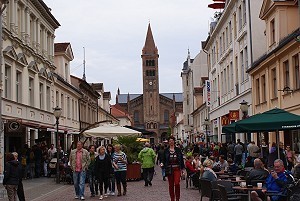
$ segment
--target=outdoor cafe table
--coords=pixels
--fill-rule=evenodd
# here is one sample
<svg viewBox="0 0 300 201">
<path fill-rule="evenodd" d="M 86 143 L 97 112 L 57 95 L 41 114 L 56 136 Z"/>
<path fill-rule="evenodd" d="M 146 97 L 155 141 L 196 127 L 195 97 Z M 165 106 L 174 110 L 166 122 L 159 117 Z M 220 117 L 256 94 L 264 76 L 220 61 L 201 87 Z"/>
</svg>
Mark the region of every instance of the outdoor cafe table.
<svg viewBox="0 0 300 201">
<path fill-rule="evenodd" d="M 238 177 L 243 178 L 243 176 L 241 175 L 218 175 L 218 178 L 223 179 L 233 179 Z"/>
<path fill-rule="evenodd" d="M 236 186 L 232 187 L 234 190 L 243 191 L 247 191 L 248 193 L 248 201 L 251 201 L 251 191 L 263 190 L 262 189 L 264 188 L 260 187 L 253 186 L 251 187 L 247 187 Z"/>
<path fill-rule="evenodd" d="M 230 182 L 235 186 L 239 185 L 239 183 L 244 182 L 246 182 L 246 180 L 238 180 L 240 181 L 232 180 L 226 180 L 228 179 L 222 181 L 226 181 Z"/>
</svg>

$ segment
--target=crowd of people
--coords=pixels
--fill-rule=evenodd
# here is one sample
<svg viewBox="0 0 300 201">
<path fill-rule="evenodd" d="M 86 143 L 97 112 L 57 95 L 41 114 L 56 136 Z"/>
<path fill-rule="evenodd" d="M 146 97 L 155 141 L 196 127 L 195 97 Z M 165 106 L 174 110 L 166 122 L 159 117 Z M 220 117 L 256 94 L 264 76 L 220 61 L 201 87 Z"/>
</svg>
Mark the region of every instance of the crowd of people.
<svg viewBox="0 0 300 201">
<path fill-rule="evenodd" d="M 166 143 L 151 146 L 147 141 L 144 145 L 144 148 L 138 153 L 138 160 L 141 164 L 144 182 L 144 187 L 152 186 L 152 181 L 155 170 L 154 169 L 155 164 L 161 167 L 163 180 L 168 179 L 169 193 L 171 201 L 179 201 L 180 197 L 180 181 L 182 177 L 189 177 L 195 187 L 199 187 L 199 178 L 206 179 L 212 181 L 218 180 L 216 172 L 225 171 L 234 174 L 241 170 L 248 170 L 247 181 L 248 184 L 254 184 L 253 182 L 259 180 L 265 180 L 266 190 L 279 191 L 287 180 L 285 176 L 295 169 L 299 160 L 295 153 L 288 145 L 285 148 L 281 142 L 278 147 L 274 142 L 269 149 L 264 140 L 259 147 L 253 142 L 247 143 L 243 143 L 238 139 L 236 143 L 231 142 L 227 143 L 210 143 L 207 148 L 207 144 L 201 142 L 187 145 L 176 144 L 176 139 L 171 136 Z M 88 180 L 91 197 L 99 196 L 100 200 L 113 195 L 119 196 L 126 195 L 127 191 L 126 175 L 127 169 L 127 155 L 122 150 L 122 145 L 116 144 L 97 147 L 92 145 L 85 149 L 82 142 L 79 141 L 76 148 L 70 152 L 69 159 L 69 163 L 72 173 L 75 192 L 75 199 L 85 200 L 85 184 Z M 6 155 L 6 161 L 4 179 L 3 183 L 8 193 L 9 200 L 15 200 L 17 196 L 21 201 L 25 199 L 22 180 L 35 177 L 48 176 L 48 164 L 55 155 L 57 151 L 53 144 L 48 148 L 43 142 L 30 148 L 26 145 L 21 149 L 19 153 L 14 152 Z M 251 193 L 252 199 L 259 201 L 263 197 L 265 192 L 261 191 L 256 191 Z M 272 200 L 277 200 L 274 196 Z"/>
</svg>

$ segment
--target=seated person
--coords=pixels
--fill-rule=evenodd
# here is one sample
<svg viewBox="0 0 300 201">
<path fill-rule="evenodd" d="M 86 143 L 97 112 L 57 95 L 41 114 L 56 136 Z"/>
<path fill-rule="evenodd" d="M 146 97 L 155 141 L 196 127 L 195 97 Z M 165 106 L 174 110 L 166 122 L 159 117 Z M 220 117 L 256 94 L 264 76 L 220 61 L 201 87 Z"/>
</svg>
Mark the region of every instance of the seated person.
<svg viewBox="0 0 300 201">
<path fill-rule="evenodd" d="M 193 163 L 192 161 L 193 166 L 196 170 L 200 170 L 201 164 L 201 162 L 199 154 L 195 153 L 194 156 Z"/>
<path fill-rule="evenodd" d="M 218 164 L 221 170 L 226 170 L 228 166 L 228 164 L 226 160 L 225 161 L 225 156 L 224 155 L 220 155 Z"/>
<path fill-rule="evenodd" d="M 236 174 L 238 169 L 238 167 L 233 161 L 230 157 L 227 161 L 228 163 L 227 171 L 233 174 Z"/>
<path fill-rule="evenodd" d="M 267 180 L 265 179 L 269 176 L 269 172 L 268 171 L 264 169 L 263 164 L 261 160 L 257 158 L 257 159 L 254 160 L 254 169 L 251 170 L 247 176 L 246 182 L 248 183 L 246 184 L 252 184 L 250 185 L 256 186 L 257 184 L 257 180 Z"/>
<path fill-rule="evenodd" d="M 209 159 L 213 161 L 212 170 L 214 170 L 214 172 L 219 172 L 221 169 L 219 163 L 217 162 L 215 157 L 214 156 L 210 156 Z"/>
<path fill-rule="evenodd" d="M 272 201 L 279 201 L 285 198 L 284 197 L 279 195 L 286 195 L 285 188 L 288 183 L 288 176 L 290 173 L 286 171 L 285 170 L 283 161 L 280 159 L 276 159 L 274 162 L 274 169 L 269 175 L 266 180 L 266 186 L 267 190 L 259 191 L 252 191 L 251 194 L 251 200 L 256 201 L 261 201 L 264 199 L 266 191 L 267 192 L 274 193 L 278 193 L 278 195 L 272 195 L 271 198 Z M 269 196 L 267 200 L 270 200 Z"/>
<path fill-rule="evenodd" d="M 217 180 L 217 176 L 213 170 L 212 169 L 213 165 L 213 161 L 210 159 L 206 159 L 203 163 L 204 169 L 203 167 L 202 174 L 201 178 L 206 179 L 211 181 L 215 181 Z"/>
<path fill-rule="evenodd" d="M 192 164 L 193 158 L 192 156 L 187 156 L 187 161 L 186 159 L 185 165 L 187 173 L 187 176 L 190 176 L 193 182 L 193 185 L 196 187 L 200 186 L 199 185 L 199 174 L 200 176 L 199 170 L 195 169 Z"/>
</svg>

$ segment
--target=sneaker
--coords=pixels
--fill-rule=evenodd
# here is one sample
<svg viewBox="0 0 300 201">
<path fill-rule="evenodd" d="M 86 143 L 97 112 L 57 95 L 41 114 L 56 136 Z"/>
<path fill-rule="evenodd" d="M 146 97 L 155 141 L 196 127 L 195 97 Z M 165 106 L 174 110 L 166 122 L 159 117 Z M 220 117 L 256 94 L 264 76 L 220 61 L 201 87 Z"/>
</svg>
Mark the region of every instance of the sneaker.
<svg viewBox="0 0 300 201">
<path fill-rule="evenodd" d="M 104 198 L 107 198 L 108 196 L 108 194 L 106 192 L 104 195 Z"/>
<path fill-rule="evenodd" d="M 81 195 L 80 200 L 85 200 L 84 196 L 82 196 Z"/>
<path fill-rule="evenodd" d="M 79 195 L 78 197 L 76 194 L 75 199 L 79 199 Z"/>
<path fill-rule="evenodd" d="M 110 194 L 111 196 L 115 196 L 115 192 L 110 192 Z"/>
<path fill-rule="evenodd" d="M 91 197 L 95 197 L 95 194 L 91 194 L 90 198 Z"/>
<path fill-rule="evenodd" d="M 99 200 L 103 200 L 103 196 L 101 195 L 100 194 Z"/>
</svg>

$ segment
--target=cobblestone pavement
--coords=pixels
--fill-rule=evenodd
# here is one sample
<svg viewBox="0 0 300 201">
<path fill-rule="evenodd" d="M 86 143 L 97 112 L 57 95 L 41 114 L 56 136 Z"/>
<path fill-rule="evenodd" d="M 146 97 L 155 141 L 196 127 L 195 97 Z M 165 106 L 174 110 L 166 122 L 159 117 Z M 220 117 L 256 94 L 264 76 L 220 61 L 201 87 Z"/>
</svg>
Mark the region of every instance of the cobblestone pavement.
<svg viewBox="0 0 300 201">
<path fill-rule="evenodd" d="M 74 189 L 73 185 L 63 184 L 56 184 L 53 178 L 38 178 L 40 179 L 27 180 L 23 181 L 25 190 L 26 200 L 37 201 L 56 201 L 60 200 L 65 201 L 74 200 Z M 110 196 L 107 198 L 102 199 L 111 201 L 115 200 L 128 201 L 137 201 L 141 200 L 154 201 L 166 201 L 170 200 L 168 192 L 168 182 L 162 180 L 160 168 L 156 167 L 156 175 L 154 175 L 153 186 L 145 187 L 143 181 L 128 181 L 128 191 L 126 196 L 116 197 L 118 196 Z M 200 195 L 198 190 L 189 188 L 187 190 L 185 187 L 185 182 L 183 179 L 181 182 L 181 200 L 188 201 L 194 201 L 200 199 Z M 88 186 L 86 184 L 85 192 L 85 196 L 86 200 L 98 200 L 98 197 L 91 198 Z M 1 200 L 8 200 L 6 195 L 5 198 Z M 205 201 L 207 199 L 202 199 Z"/>
</svg>

